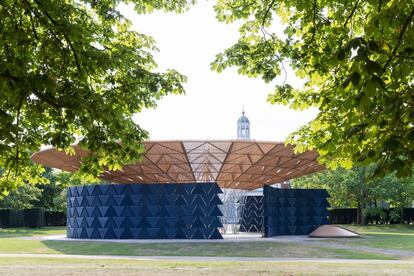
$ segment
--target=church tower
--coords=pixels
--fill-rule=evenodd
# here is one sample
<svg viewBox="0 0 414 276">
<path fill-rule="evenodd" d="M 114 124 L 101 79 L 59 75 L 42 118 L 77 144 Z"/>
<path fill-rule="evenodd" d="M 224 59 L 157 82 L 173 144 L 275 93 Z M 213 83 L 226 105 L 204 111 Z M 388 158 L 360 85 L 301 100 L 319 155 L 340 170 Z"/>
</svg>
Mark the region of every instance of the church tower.
<svg viewBox="0 0 414 276">
<path fill-rule="evenodd" d="M 238 119 L 237 124 L 237 139 L 246 139 L 246 140 L 250 139 L 250 123 L 248 119 L 245 115 L 244 109 L 243 107 L 242 116 Z"/>
</svg>

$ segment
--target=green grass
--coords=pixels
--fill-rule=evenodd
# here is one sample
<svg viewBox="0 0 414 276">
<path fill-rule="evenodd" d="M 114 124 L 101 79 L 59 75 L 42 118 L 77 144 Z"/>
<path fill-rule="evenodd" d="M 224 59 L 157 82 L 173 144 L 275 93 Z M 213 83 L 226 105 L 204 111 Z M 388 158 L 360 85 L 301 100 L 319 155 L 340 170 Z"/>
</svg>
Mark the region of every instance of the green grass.
<svg viewBox="0 0 414 276">
<path fill-rule="evenodd" d="M 259 242 L 237 243 L 160 243 L 137 244 L 98 242 L 78 242 L 56 241 L 30 240 L 19 238 L 4 238 L 0 240 L 0 253 L 22 253 L 45 254 L 65 254 L 88 255 L 112 255 L 135 256 L 215 256 L 238 257 L 279 257 L 328 258 L 380 259 L 394 259 L 393 257 L 380 254 L 376 254 L 364 252 L 355 252 L 348 250 L 329 248 L 322 248 L 318 246 L 306 245 L 299 245 L 291 243 Z"/>
<path fill-rule="evenodd" d="M 11 228 L 1 229 L 0 227 L 0 238 L 25 237 L 41 236 L 52 235 L 62 235 L 66 234 L 66 227 L 44 227 L 42 228 Z"/>
<path fill-rule="evenodd" d="M 182 276 L 189 275 L 411 275 L 414 270 L 414 264 L 409 262 L 395 264 L 385 263 L 378 264 L 366 263 L 337 263 L 315 262 L 245 262 L 227 261 L 223 262 L 152 260 L 147 261 L 141 260 L 119 260 L 107 259 L 103 260 L 93 259 L 80 259 L 74 258 L 66 259 L 50 258 L 2 257 L 0 260 L 0 275 L 115 275 L 178 275 Z"/>
<path fill-rule="evenodd" d="M 341 243 L 349 245 L 364 246 L 375 248 L 389 249 L 404 250 L 414 252 L 414 225 L 371 225 L 365 226 L 343 225 L 344 227 L 362 234 L 363 238 L 361 239 L 341 239 L 329 240 L 329 242 Z"/>
<path fill-rule="evenodd" d="M 42 240 L 41 236 L 52 235 L 61 235 L 66 233 L 65 227 L 46 227 L 41 229 L 20 228 L 10 229 L 0 229 L 0 253 L 62 254 L 89 255 L 113 255 L 136 256 L 214 256 L 237 257 L 270 257 L 327 258 L 372 259 L 394 259 L 400 257 L 393 255 L 368 252 L 362 250 L 346 249 L 337 249 L 332 246 L 328 247 L 318 244 L 305 244 L 269 242 L 265 241 L 236 243 L 238 242 L 190 243 L 147 243 L 143 244 L 137 243 L 130 244 L 126 243 L 90 242 L 77 242 Z M 316 240 L 321 242 L 338 243 L 354 246 L 365 246 L 375 248 L 396 249 L 414 251 L 414 226 L 389 225 L 385 226 L 345 226 L 345 227 L 363 234 L 364 238 L 356 239 Z"/>
</svg>

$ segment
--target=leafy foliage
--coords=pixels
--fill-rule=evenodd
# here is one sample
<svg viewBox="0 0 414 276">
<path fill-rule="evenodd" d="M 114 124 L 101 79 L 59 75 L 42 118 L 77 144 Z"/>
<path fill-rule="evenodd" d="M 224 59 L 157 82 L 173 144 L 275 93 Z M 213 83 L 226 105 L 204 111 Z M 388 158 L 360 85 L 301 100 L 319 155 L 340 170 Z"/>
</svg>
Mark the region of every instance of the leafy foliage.
<svg viewBox="0 0 414 276">
<path fill-rule="evenodd" d="M 116 10 L 119 0 L 68 0 L 64 1 L 42 0 L 2 0 L 0 4 L 0 167 L 6 169 L 0 178 L 0 195 L 25 183 L 47 183 L 41 176 L 43 169 L 30 163 L 30 155 L 44 145 L 50 145 L 71 153 L 71 144 L 78 140 L 80 145 L 92 154 L 83 160 L 81 170 L 96 176 L 100 174 L 104 167 L 115 170 L 127 163 L 140 158 L 144 150 L 141 141 L 148 137 L 146 132 L 132 121 L 132 115 L 145 107 L 154 107 L 160 98 L 170 93 L 184 93 L 182 83 L 187 79 L 172 69 L 162 73 L 155 72 L 156 66 L 152 54 L 157 51 L 152 38 L 131 30 L 129 21 Z M 158 9 L 182 12 L 194 1 L 180 0 L 126 0 L 125 3 L 134 3 L 137 12 L 144 13 Z"/>
<path fill-rule="evenodd" d="M 321 161 L 333 169 L 339 166 L 350 168 L 353 164 L 366 165 L 374 162 L 378 164 L 375 174 L 382 175 L 396 170 L 399 176 L 409 175 L 414 161 L 414 47 L 412 42 L 414 38 L 414 1 L 408 0 L 380 1 L 382 0 L 352 1 L 339 0 L 281 1 L 218 0 L 215 8 L 218 20 L 229 23 L 242 19 L 243 24 L 240 29 L 240 37 L 237 43 L 217 56 L 211 68 L 219 72 L 227 67 L 234 66 L 238 67 L 239 73 L 254 77 L 259 76 L 267 82 L 274 80 L 276 76 L 287 73 L 285 66 L 290 65 L 298 76 L 305 79 L 306 83 L 302 89 L 296 89 L 286 82 L 275 87 L 275 91 L 267 99 L 272 103 L 281 103 L 296 109 L 302 109 L 311 106 L 319 107 L 320 112 L 317 118 L 290 136 L 288 142 L 297 145 L 298 152 L 316 148 L 319 152 Z M 275 28 L 283 29 L 284 35 L 277 35 Z M 283 26 L 275 24 L 277 16 L 282 21 Z"/>
<path fill-rule="evenodd" d="M 322 188 L 327 189 L 331 196 L 330 201 L 332 207 L 341 208 L 357 207 L 359 212 L 360 222 L 363 222 L 363 217 L 374 212 L 382 212 L 382 208 L 389 207 L 400 209 L 413 206 L 414 200 L 414 177 L 398 178 L 395 173 L 389 174 L 382 178 L 370 178 L 375 166 L 370 166 L 366 167 L 354 167 L 353 169 L 347 170 L 341 168 L 334 170 L 329 170 L 302 177 L 292 181 L 293 187 L 308 188 Z"/>
</svg>

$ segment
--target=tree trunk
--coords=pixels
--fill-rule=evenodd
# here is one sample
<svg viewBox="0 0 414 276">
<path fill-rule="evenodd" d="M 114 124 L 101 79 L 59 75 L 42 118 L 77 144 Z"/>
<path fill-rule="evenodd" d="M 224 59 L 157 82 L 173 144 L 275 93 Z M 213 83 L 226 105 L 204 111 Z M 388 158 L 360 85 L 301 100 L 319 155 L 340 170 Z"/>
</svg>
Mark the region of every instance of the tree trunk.
<svg viewBox="0 0 414 276">
<path fill-rule="evenodd" d="M 357 219 L 356 223 L 358 224 L 361 224 L 361 206 L 359 202 L 357 204 L 357 217 L 356 221 Z"/>
<path fill-rule="evenodd" d="M 367 225 L 367 216 L 365 210 L 366 212 L 366 203 L 362 203 L 364 204 L 361 204 L 360 211 L 361 212 L 360 217 L 360 224 L 363 225 Z"/>
</svg>

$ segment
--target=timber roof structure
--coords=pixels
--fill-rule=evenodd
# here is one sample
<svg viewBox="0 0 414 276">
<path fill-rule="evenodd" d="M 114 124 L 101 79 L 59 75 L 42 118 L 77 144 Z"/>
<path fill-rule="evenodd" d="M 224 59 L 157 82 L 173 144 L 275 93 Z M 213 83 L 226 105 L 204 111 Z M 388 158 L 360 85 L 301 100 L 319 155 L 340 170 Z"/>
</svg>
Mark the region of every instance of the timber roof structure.
<svg viewBox="0 0 414 276">
<path fill-rule="evenodd" d="M 320 171 L 325 168 L 316 161 L 318 155 L 316 151 L 309 151 L 299 154 L 295 154 L 292 146 L 277 142 L 261 142 L 253 140 L 207 140 L 203 141 L 148 141 L 144 142 L 146 150 L 143 161 L 128 165 L 117 171 L 107 171 L 99 177 L 116 183 L 184 183 L 207 182 L 217 182 L 221 188 L 230 188 L 252 190 L 268 185 L 281 182 L 301 176 Z M 79 169 L 81 162 L 81 158 L 87 156 L 88 152 L 75 145 L 75 155 L 70 155 L 52 148 L 35 153 L 31 158 L 33 162 L 66 171 L 73 172 Z"/>
</svg>

